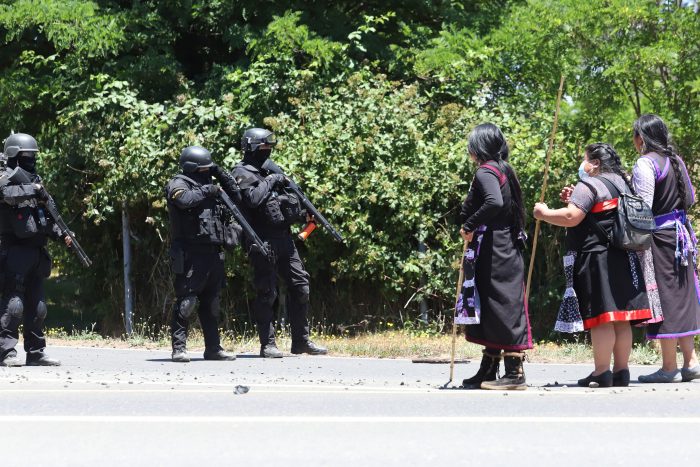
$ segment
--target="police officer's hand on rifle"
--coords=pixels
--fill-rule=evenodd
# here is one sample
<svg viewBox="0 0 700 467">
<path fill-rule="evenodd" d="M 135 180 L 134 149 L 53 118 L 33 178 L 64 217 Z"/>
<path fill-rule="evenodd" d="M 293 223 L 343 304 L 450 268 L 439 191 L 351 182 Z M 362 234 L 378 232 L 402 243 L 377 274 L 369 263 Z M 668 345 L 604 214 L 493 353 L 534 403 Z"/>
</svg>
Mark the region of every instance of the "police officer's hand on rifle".
<svg viewBox="0 0 700 467">
<path fill-rule="evenodd" d="M 218 196 L 220 191 L 221 191 L 221 187 L 217 185 L 213 184 L 202 185 L 202 191 L 209 197 L 216 197 Z"/>
<path fill-rule="evenodd" d="M 274 188 L 274 186 L 278 186 L 283 187 L 287 185 L 287 178 L 285 175 L 281 174 L 271 174 L 266 177 L 266 178 L 271 184 Z"/>
</svg>

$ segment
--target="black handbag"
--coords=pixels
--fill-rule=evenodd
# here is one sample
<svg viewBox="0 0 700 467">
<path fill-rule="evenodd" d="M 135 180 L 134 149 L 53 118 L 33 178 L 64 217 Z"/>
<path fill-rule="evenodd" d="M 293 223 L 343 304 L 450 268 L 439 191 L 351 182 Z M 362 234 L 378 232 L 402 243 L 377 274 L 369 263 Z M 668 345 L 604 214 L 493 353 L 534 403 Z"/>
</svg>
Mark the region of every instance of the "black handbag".
<svg viewBox="0 0 700 467">
<path fill-rule="evenodd" d="M 611 230 L 607 231 L 590 213 L 586 216 L 604 241 L 617 248 L 629 251 L 641 251 L 649 249 L 651 245 L 653 233 L 656 229 L 656 225 L 651 207 L 638 195 L 631 193 L 623 193 L 611 182 L 603 177 L 596 177 L 604 183 L 612 195 L 617 192 L 619 200 L 617 210 Z M 587 183 L 585 184 L 591 188 L 595 191 L 594 187 Z"/>
</svg>

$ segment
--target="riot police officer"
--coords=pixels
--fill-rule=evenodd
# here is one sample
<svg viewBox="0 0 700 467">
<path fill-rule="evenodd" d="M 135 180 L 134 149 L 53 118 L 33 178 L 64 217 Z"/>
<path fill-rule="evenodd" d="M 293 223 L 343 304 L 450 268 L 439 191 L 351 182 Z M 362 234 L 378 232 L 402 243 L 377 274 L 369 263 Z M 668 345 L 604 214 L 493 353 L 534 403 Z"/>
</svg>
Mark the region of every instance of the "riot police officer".
<svg viewBox="0 0 700 467">
<path fill-rule="evenodd" d="M 172 319 L 172 360 L 176 362 L 190 362 L 186 349 L 186 341 L 189 321 L 196 308 L 205 340 L 204 360 L 235 360 L 235 355 L 222 351 L 218 329 L 218 319 L 220 315 L 220 292 L 225 280 L 223 247 L 235 245 L 235 230 L 232 222 L 227 220 L 218 199 L 220 187 L 214 184 L 211 171 L 215 166 L 209 151 L 199 146 L 189 146 L 182 151 L 179 161 L 182 173 L 175 176 L 165 188 L 171 231 L 171 248 L 170 252 L 173 269 L 176 298 Z"/>
<path fill-rule="evenodd" d="M 46 342 L 43 332 L 43 324 L 47 314 L 47 309 L 44 291 L 44 279 L 50 276 L 52 262 L 46 248 L 48 238 L 57 239 L 63 237 L 52 219 L 47 213 L 42 195 L 41 179 L 36 173 L 36 157 L 39 150 L 36 140 L 28 134 L 18 133 L 10 135 L 5 141 L 4 150 L 7 159 L 7 165 L 0 174 L 0 283 L 2 287 L 2 297 L 0 301 L 0 366 L 22 366 L 15 347 L 18 342 L 18 327 L 23 324 L 24 348 L 26 352 L 26 366 L 59 366 L 60 362 L 47 356 L 44 351 Z M 21 183 L 14 179 L 29 179 L 32 183 Z M 70 237 L 64 235 L 65 244 L 71 245 Z M 17 171 L 25 172 L 18 177 Z"/>
<path fill-rule="evenodd" d="M 242 139 L 243 160 L 234 167 L 232 174 L 239 186 L 244 210 L 253 228 L 269 245 L 273 253 L 273 258 L 268 258 L 253 250 L 249 256 L 254 272 L 254 285 L 256 292 L 253 307 L 261 346 L 260 355 L 267 358 L 281 358 L 282 354 L 276 346 L 273 319 L 273 306 L 277 296 L 278 275 L 285 282 L 289 293 L 287 307 L 292 336 L 291 353 L 296 354 L 326 354 L 328 350 L 309 341 L 309 328 L 307 317 L 309 302 L 309 276 L 301 260 L 291 235 L 290 225 L 305 219 L 306 215 L 300 208 L 299 202 L 292 194 L 285 191 L 286 178 L 280 174 L 271 174 L 261 167 L 270 156 L 273 147 L 276 143 L 273 133 L 265 129 L 253 128 L 244 132 Z"/>
</svg>

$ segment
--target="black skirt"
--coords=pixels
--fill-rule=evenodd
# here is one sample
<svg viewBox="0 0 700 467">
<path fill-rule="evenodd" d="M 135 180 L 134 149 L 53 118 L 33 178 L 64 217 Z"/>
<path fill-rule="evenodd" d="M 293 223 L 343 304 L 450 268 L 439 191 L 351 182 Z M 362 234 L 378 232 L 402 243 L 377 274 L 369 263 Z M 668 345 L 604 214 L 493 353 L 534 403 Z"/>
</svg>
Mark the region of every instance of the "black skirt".
<svg viewBox="0 0 700 467">
<path fill-rule="evenodd" d="M 532 339 L 524 288 L 524 259 L 521 251 L 516 245 L 510 229 L 476 232 L 474 237 L 477 244 L 477 255 L 475 267 L 475 280 L 481 314 L 480 323 L 466 326 L 466 339 L 471 342 L 497 349 L 517 351 L 532 348 Z"/>
<path fill-rule="evenodd" d="M 651 250 L 661 306 L 663 313 L 663 321 L 649 324 L 647 330 L 647 337 L 651 339 L 676 338 L 700 334 L 700 305 L 698 297 L 696 272 L 692 258 L 688 258 L 688 266 L 682 266 L 676 259 L 676 252 L 677 232 L 672 229 L 663 229 L 654 233 Z"/>
<path fill-rule="evenodd" d="M 629 321 L 635 324 L 650 319 L 652 315 L 646 294 L 646 288 L 639 259 L 636 253 L 626 251 L 613 247 L 599 251 L 581 252 L 577 254 L 574 266 L 574 287 L 585 330 L 604 323 L 620 321 Z"/>
</svg>

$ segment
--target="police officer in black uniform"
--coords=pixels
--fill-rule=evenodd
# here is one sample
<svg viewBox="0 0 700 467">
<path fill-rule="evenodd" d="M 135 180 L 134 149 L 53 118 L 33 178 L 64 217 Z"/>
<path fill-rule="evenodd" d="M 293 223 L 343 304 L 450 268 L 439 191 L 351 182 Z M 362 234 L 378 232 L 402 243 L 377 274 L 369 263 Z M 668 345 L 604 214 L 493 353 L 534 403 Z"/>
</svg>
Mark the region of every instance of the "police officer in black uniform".
<svg viewBox="0 0 700 467">
<path fill-rule="evenodd" d="M 46 211 L 41 196 L 41 180 L 35 170 L 38 147 L 36 140 L 28 134 L 18 133 L 9 136 L 5 141 L 4 150 L 7 160 L 7 165 L 0 174 L 0 283 L 2 287 L 2 297 L 0 301 L 0 366 L 22 366 L 15 347 L 18 342 L 18 327 L 23 324 L 24 348 L 26 352 L 26 366 L 59 366 L 60 362 L 47 356 L 44 352 L 46 342 L 43 332 L 43 324 L 48 312 L 44 292 L 44 280 L 50 275 L 52 263 L 46 248 L 48 238 L 61 239 L 60 231 Z M 14 171 L 23 171 L 32 182 L 22 184 L 13 181 Z M 69 247 L 71 238 L 66 236 L 62 238 Z"/>
<path fill-rule="evenodd" d="M 190 362 L 186 349 L 186 342 L 189 320 L 197 308 L 205 342 L 204 360 L 235 360 L 235 355 L 222 351 L 218 329 L 218 319 L 220 315 L 220 292 L 225 280 L 224 257 L 223 246 L 233 246 L 237 243 L 235 227 L 224 215 L 223 207 L 218 203 L 219 186 L 213 184 L 212 171 L 218 169 L 213 163 L 210 151 L 198 146 L 191 146 L 183 149 L 179 161 L 182 173 L 174 177 L 165 188 L 171 229 L 171 259 L 175 275 L 174 284 L 176 299 L 172 320 L 172 360 L 176 362 Z"/>
<path fill-rule="evenodd" d="M 299 202 L 294 195 L 285 191 L 286 179 L 284 175 L 267 173 L 261 166 L 269 158 L 273 147 L 276 143 L 273 133 L 264 129 L 254 128 L 246 131 L 242 138 L 243 160 L 235 166 L 232 174 L 240 188 L 244 213 L 255 230 L 263 240 L 267 241 L 274 254 L 271 260 L 255 250 L 249 254 L 254 271 L 254 283 L 256 295 L 253 305 L 261 346 L 260 355 L 267 358 L 281 358 L 282 354 L 276 345 L 273 321 L 273 306 L 277 297 L 278 275 L 285 282 L 289 293 L 287 308 L 291 327 L 292 339 L 291 353 L 296 354 L 326 354 L 328 350 L 309 341 L 309 328 L 307 317 L 309 302 L 309 276 L 300 258 L 291 234 L 290 225 L 304 221 L 307 215 L 299 206 Z"/>
</svg>

